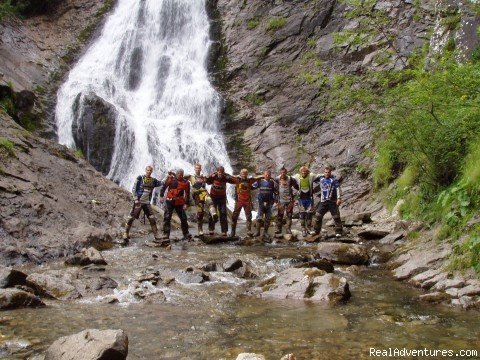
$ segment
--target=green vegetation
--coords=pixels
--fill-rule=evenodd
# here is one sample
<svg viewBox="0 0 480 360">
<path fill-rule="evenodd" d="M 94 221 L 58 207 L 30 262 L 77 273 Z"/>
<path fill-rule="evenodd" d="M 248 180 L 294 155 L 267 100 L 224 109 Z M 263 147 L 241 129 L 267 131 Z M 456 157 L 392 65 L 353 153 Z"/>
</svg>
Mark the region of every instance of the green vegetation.
<svg viewBox="0 0 480 360">
<path fill-rule="evenodd" d="M 470 237 L 464 242 L 455 244 L 454 249 L 454 254 L 452 264 L 453 269 L 473 268 L 477 273 L 480 273 L 480 227 L 477 226 Z"/>
<path fill-rule="evenodd" d="M 480 216 L 480 109 L 480 50 L 474 49 L 471 60 L 462 64 L 458 64 L 455 43 L 452 38 L 439 55 L 427 57 L 428 47 L 403 59 L 397 50 L 387 14 L 374 8 L 374 0 L 343 0 L 351 9 L 346 15 L 358 22 L 357 28 L 336 34 L 335 39 L 337 48 L 357 51 L 366 48 L 375 39 L 378 49 L 373 62 L 377 64 L 388 64 L 401 59 L 406 66 L 403 70 L 369 71 L 356 75 L 335 74 L 317 84 L 328 97 L 324 102 L 324 113 L 331 118 L 340 114 L 355 113 L 358 121 L 367 121 L 376 126 L 376 144 L 377 152 L 372 173 L 375 188 L 382 196 L 391 209 L 402 199 L 399 210 L 402 217 L 422 220 L 427 227 L 434 229 L 438 241 L 451 241 L 456 251 L 451 261 L 454 268 L 473 268 L 480 273 L 480 226 L 473 221 Z M 457 13 L 446 15 L 441 24 L 448 29 L 456 29 L 461 19 Z M 315 83 L 312 72 L 299 75 L 308 83 Z M 421 14 L 421 8 L 415 3 L 417 15 Z M 411 235 L 410 239 L 418 237 Z"/>
<path fill-rule="evenodd" d="M 33 113 L 30 112 L 25 114 L 20 118 L 19 117 L 18 123 L 26 130 L 30 132 L 32 132 L 38 129 L 38 124 L 39 126 L 40 121 L 37 116 Z"/>
<path fill-rule="evenodd" d="M 57 0 L 0 0 L 0 21 L 4 17 L 9 15 L 12 16 L 21 16 L 19 17 L 43 14 L 51 10 L 51 9 L 60 2 Z"/>
<path fill-rule="evenodd" d="M 316 84 L 320 86 L 327 81 L 327 79 L 325 75 L 321 71 L 312 73 L 307 71 L 302 70 L 299 75 L 299 79 L 309 84 Z"/>
<path fill-rule="evenodd" d="M 239 167 L 248 169 L 250 172 L 254 173 L 258 170 L 255 167 L 255 162 L 251 161 L 253 154 L 251 148 L 245 144 L 244 139 L 244 131 L 240 132 L 233 133 L 229 138 L 227 144 L 227 148 L 229 153 L 233 154 L 238 161 Z"/>
<path fill-rule="evenodd" d="M 263 96 L 257 93 L 248 93 L 250 94 L 246 95 L 244 99 L 253 105 L 260 106 L 264 104 L 265 102 L 265 100 Z"/>
<path fill-rule="evenodd" d="M 315 47 L 317 42 L 317 40 L 316 39 L 312 37 L 313 38 L 309 38 L 307 41 L 307 45 L 311 47 Z"/>
<path fill-rule="evenodd" d="M 259 25 L 260 21 L 258 19 L 254 18 L 249 20 L 248 20 L 247 24 L 247 28 L 250 30 L 254 29 Z"/>
<path fill-rule="evenodd" d="M 76 149 L 74 152 L 74 156 L 79 159 L 84 159 L 84 154 L 82 150 L 83 149 Z"/>
<path fill-rule="evenodd" d="M 1 0 L 0 3 L 0 22 L 5 16 L 10 15 L 14 15 L 16 11 L 15 7 L 11 5 L 11 1 L 9 0 Z"/>
<path fill-rule="evenodd" d="M 284 17 L 280 16 L 277 16 L 270 18 L 268 21 L 266 29 L 271 32 L 275 32 L 285 26 L 287 22 L 287 19 Z"/>
<path fill-rule="evenodd" d="M 453 30 L 457 29 L 460 23 L 462 15 L 458 13 L 454 13 L 456 14 L 451 14 L 447 16 L 441 20 L 441 24 L 448 30 Z"/>
<path fill-rule="evenodd" d="M 15 154 L 14 149 L 14 145 L 11 141 L 6 138 L 2 137 L 0 137 L 0 151 L 5 153 L 10 156 L 14 156 Z"/>
<path fill-rule="evenodd" d="M 478 231 L 468 228 L 468 222 L 480 212 L 480 134 L 480 63 L 474 62 L 459 64 L 454 60 L 454 54 L 447 53 L 435 60 L 429 71 L 419 68 L 410 68 L 398 74 L 401 82 L 388 83 L 381 91 L 381 101 L 374 103 L 360 92 L 355 96 L 365 106 L 374 104 L 375 110 L 367 113 L 378 121 L 379 132 L 385 134 L 377 141 L 378 153 L 373 176 L 375 187 L 384 193 L 387 202 L 391 207 L 400 199 L 405 200 L 399 211 L 403 217 L 422 219 L 427 225 L 437 229 L 436 235 L 438 239 L 452 241 L 456 250 L 453 262 L 455 267 L 468 266 L 480 270 L 478 251 Z M 469 239 L 461 244 L 457 241 L 464 235 Z"/>
<path fill-rule="evenodd" d="M 0 98 L 0 112 L 3 112 L 10 115 L 14 114 L 15 110 L 15 106 L 12 98 L 7 96 Z"/>
</svg>

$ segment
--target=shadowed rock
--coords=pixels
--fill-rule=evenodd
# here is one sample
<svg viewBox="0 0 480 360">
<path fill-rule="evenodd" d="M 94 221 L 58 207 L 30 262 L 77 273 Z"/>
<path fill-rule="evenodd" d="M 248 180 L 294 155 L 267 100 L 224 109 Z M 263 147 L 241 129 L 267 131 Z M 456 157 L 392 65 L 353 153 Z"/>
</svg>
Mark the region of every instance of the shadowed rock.
<svg viewBox="0 0 480 360">
<path fill-rule="evenodd" d="M 46 306 L 40 299 L 40 298 L 28 292 L 18 289 L 0 289 L 0 309 L 3 310 L 8 309 L 12 309 L 24 307 L 31 307 Z"/>
<path fill-rule="evenodd" d="M 367 248 L 361 245 L 350 244 L 340 243 L 320 243 L 317 248 L 317 253 L 320 258 L 326 259 L 334 263 L 349 265 L 361 265 L 366 263 L 369 259 Z"/>
<path fill-rule="evenodd" d="M 25 285 L 27 276 L 26 274 L 20 271 L 16 270 L 7 267 L 5 268 L 0 268 L 0 288 L 4 288 L 13 287 L 17 285 Z"/>
<path fill-rule="evenodd" d="M 75 265 L 84 266 L 92 264 L 97 265 L 107 265 L 107 263 L 99 251 L 92 247 L 86 249 L 82 249 L 81 253 L 80 253 L 68 258 L 65 262 L 66 265 Z"/>
<path fill-rule="evenodd" d="M 80 93 L 76 99 L 73 106 L 74 119 L 72 125 L 72 132 L 76 147 L 82 150 L 85 159 L 99 171 L 105 175 L 109 172 L 114 149 L 114 144 L 116 129 L 116 119 L 118 114 L 114 106 L 96 95 L 92 93 L 84 96 Z"/>
<path fill-rule="evenodd" d="M 238 259 L 230 259 L 225 262 L 224 261 L 223 267 L 224 271 L 229 272 L 235 271 L 236 270 L 243 266 L 243 264 L 242 260 Z"/>
</svg>

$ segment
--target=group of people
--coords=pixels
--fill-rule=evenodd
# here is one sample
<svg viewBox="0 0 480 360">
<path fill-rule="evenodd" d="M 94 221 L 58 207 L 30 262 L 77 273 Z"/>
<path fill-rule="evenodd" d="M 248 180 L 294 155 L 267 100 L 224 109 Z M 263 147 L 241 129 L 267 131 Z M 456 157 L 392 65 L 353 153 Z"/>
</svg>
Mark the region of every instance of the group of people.
<svg viewBox="0 0 480 360">
<path fill-rule="evenodd" d="M 263 223 L 263 236 L 267 238 L 274 205 L 277 205 L 276 235 L 281 235 L 285 218 L 285 232 L 291 235 L 292 218 L 295 205 L 299 207 L 299 215 L 303 236 L 320 234 L 324 215 L 330 211 L 335 223 L 335 234 L 341 237 L 342 229 L 339 207 L 342 202 L 340 183 L 332 173 L 332 168 L 329 164 L 324 167 L 323 174 L 312 174 L 307 166 L 302 166 L 297 174 L 291 176 L 283 166 L 278 176 L 273 178 L 270 170 L 265 170 L 263 174 L 258 176 L 249 176 L 248 169 L 242 169 L 239 175 L 226 174 L 224 167 L 220 166 L 211 175 L 203 175 L 201 164 L 195 164 L 193 175 L 185 175 L 183 170 L 170 171 L 162 182 L 152 176 L 153 166 L 147 166 L 144 174 L 137 177 L 132 190 L 133 206 L 126 223 L 123 239 L 128 241 L 134 220 L 138 219 L 142 210 L 149 221 L 156 241 L 163 243 L 169 240 L 171 229 L 171 219 L 174 211 L 179 216 L 184 240 L 191 238 L 188 228 L 186 209 L 193 201 L 196 207 L 198 234 L 203 235 L 203 220 L 207 217 L 209 234 L 213 236 L 216 224 L 219 220 L 222 236 L 235 236 L 238 221 L 242 208 L 245 214 L 247 235 L 259 237 Z M 156 220 L 151 207 L 151 203 L 155 188 L 159 188 L 159 202 L 164 205 L 163 235 L 159 235 Z M 231 231 L 228 235 L 227 200 L 227 184 L 233 184 L 235 189 L 234 198 L 235 202 L 231 220 Z M 255 229 L 252 230 L 253 190 L 257 190 L 258 210 Z M 314 199 L 314 191 L 318 184 L 320 202 L 316 205 Z M 312 221 L 314 214 L 316 222 L 312 227 Z M 209 191 L 206 185 L 210 185 Z"/>
</svg>

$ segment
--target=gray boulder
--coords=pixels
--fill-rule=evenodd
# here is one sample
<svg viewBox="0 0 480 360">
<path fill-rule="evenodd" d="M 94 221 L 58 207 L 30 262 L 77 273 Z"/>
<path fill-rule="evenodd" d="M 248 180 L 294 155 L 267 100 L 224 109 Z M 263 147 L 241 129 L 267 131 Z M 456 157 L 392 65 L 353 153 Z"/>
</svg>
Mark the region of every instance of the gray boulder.
<svg viewBox="0 0 480 360">
<path fill-rule="evenodd" d="M 45 304 L 36 296 L 28 292 L 18 289 L 0 289 L 0 310 L 13 309 L 23 307 L 32 307 L 45 306 Z"/>
<path fill-rule="evenodd" d="M 365 223 L 369 223 L 372 221 L 370 212 L 365 212 L 361 213 L 357 213 L 343 214 L 342 219 L 343 222 L 345 226 L 349 227 L 354 226 L 360 226 L 364 224 Z M 333 226 L 333 222 L 332 220 L 332 224 Z"/>
<path fill-rule="evenodd" d="M 359 265 L 366 264 L 369 259 L 368 252 L 366 247 L 361 245 L 341 243 L 320 243 L 317 248 L 317 252 L 318 256 L 334 263 L 340 264 L 351 265 Z"/>
<path fill-rule="evenodd" d="M 321 301 L 328 302 L 332 304 L 336 304 L 342 301 L 350 299 L 351 294 L 349 290 L 349 285 L 347 281 L 344 277 L 340 277 L 330 273 L 319 277 L 315 277 L 310 285 L 309 292 L 313 294 L 309 299 L 315 301 Z"/>
<path fill-rule="evenodd" d="M 39 273 L 35 273 L 28 276 L 26 280 L 28 286 L 34 289 L 37 294 L 53 299 L 59 299 L 63 300 L 70 299 L 75 299 L 81 297 L 75 286 L 72 284 L 73 280 L 72 274 L 59 272 L 60 271 L 50 271 L 50 272 L 41 274 Z"/>
<path fill-rule="evenodd" d="M 299 268 L 291 268 L 283 271 L 276 276 L 268 285 L 264 286 L 262 296 L 285 299 L 301 299 L 326 302 L 333 304 L 346 300 L 350 297 L 349 286 L 345 278 L 332 274 L 327 274 L 325 271 L 314 268 L 305 269 Z"/>
<path fill-rule="evenodd" d="M 105 250 L 112 248 L 114 244 L 112 236 L 107 230 L 101 229 L 86 224 L 82 224 L 74 229 L 74 236 L 77 240 L 78 248 L 88 248 L 92 247 L 100 251 Z"/>
<path fill-rule="evenodd" d="M 57 340 L 47 349 L 46 353 L 45 360 L 121 360 L 127 358 L 128 350 L 128 338 L 123 330 L 108 330 L 88 329 L 79 333 L 69 336 L 62 337 Z"/>
<path fill-rule="evenodd" d="M 75 265 L 84 266 L 92 264 L 97 265 L 107 265 L 107 263 L 100 252 L 96 248 L 91 247 L 87 249 L 82 249 L 81 252 L 68 258 L 65 262 L 66 265 Z"/>
</svg>

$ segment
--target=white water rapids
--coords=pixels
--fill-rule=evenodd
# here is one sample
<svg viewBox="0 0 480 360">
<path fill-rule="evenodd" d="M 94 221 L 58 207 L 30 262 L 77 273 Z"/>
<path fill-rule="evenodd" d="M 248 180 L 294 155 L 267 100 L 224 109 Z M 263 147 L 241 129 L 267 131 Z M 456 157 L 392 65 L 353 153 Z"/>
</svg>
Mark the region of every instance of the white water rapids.
<svg viewBox="0 0 480 360">
<path fill-rule="evenodd" d="M 212 171 L 215 166 L 223 165 L 228 172 L 232 170 L 222 137 L 218 129 L 220 114 L 221 98 L 209 82 L 206 64 L 210 44 L 208 19 L 205 0 L 119 0 L 114 12 L 109 16 L 100 36 L 70 72 L 67 80 L 59 90 L 56 111 L 59 142 L 73 148 L 75 144 L 72 128 L 75 115 L 74 108 L 84 106 L 85 96 L 92 93 L 116 109 L 115 147 L 109 172 L 107 176 L 126 188 L 130 188 L 136 175 L 143 174 L 146 164 L 153 164 L 156 177 L 168 170 L 181 167 L 188 173 L 192 173 L 195 161 L 201 163 L 206 171 Z"/>
</svg>

